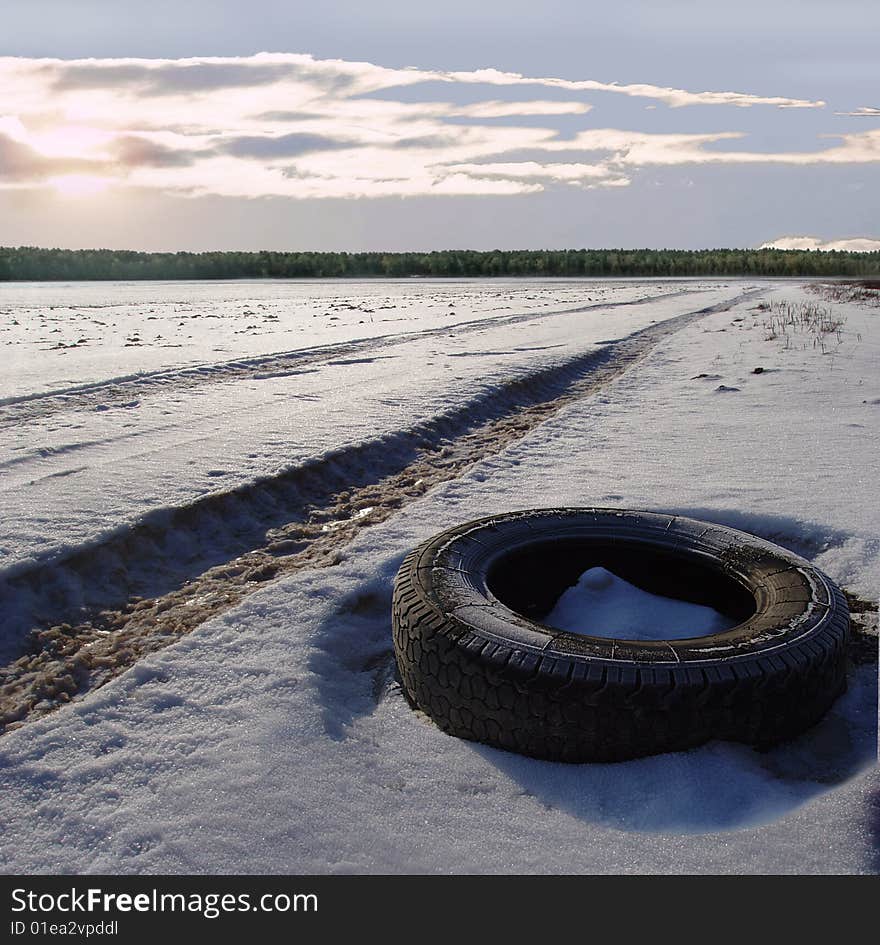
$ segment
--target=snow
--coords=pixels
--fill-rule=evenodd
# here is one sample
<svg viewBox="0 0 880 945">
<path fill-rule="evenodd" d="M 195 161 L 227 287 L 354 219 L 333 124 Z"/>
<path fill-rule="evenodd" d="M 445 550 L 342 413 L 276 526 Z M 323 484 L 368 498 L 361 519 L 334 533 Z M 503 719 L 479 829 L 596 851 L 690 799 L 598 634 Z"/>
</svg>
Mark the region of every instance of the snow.
<svg viewBox="0 0 880 945">
<path fill-rule="evenodd" d="M 602 567 L 592 567 L 581 574 L 576 584 L 565 590 L 541 623 L 577 634 L 632 640 L 662 640 L 692 638 L 720 632 L 734 626 L 735 622 L 711 607 L 649 593 Z"/>
<path fill-rule="evenodd" d="M 478 287 L 415 286 L 407 289 L 369 284 L 343 302 L 344 285 L 323 289 L 351 319 L 344 342 L 337 342 L 337 329 L 308 327 L 295 348 L 290 333 L 274 338 L 272 355 L 229 361 L 230 347 L 217 354 L 205 349 L 214 330 L 203 336 L 190 365 L 125 375 L 135 364 L 123 359 L 112 337 L 93 354 L 45 349 L 37 331 L 15 341 L 8 376 L 16 385 L 28 381 L 33 387 L 0 403 L 0 493 L 6 514 L 0 522 L 0 549 L 8 573 L 97 541 L 152 512 L 184 506 L 196 498 L 264 478 L 363 441 L 388 436 L 497 388 L 500 383 L 583 353 L 663 318 L 715 303 L 731 292 L 718 286 L 691 283 L 684 307 L 678 286 L 663 283 L 623 284 L 614 289 L 588 282 L 581 288 L 514 287 L 497 293 Z M 382 302 L 405 310 L 407 331 L 371 337 L 355 316 Z M 310 324 L 315 291 L 311 284 L 299 287 L 308 304 L 304 313 L 288 298 L 294 289 L 282 288 L 274 307 Z M 34 289 L 0 289 L 0 307 L 24 325 L 25 317 L 13 305 L 23 298 L 32 306 Z M 146 337 L 145 322 L 153 308 L 126 303 L 126 330 Z M 191 308 L 219 308 L 233 289 L 223 285 L 216 305 L 202 299 L 199 285 Z M 178 299 L 167 303 L 176 312 L 185 305 L 178 284 L 153 293 Z M 91 287 L 81 310 L 92 313 L 105 287 Z M 145 366 L 163 354 L 155 346 L 137 356 Z M 452 296 L 465 316 L 456 322 L 447 317 Z M 667 297 L 650 305 L 613 306 L 646 297 Z M 249 283 L 237 291 L 252 297 L 259 289 Z M 227 319 L 248 321 L 232 306 Z M 61 301 L 54 286 L 44 289 L 55 303 Z M 26 308 L 32 323 L 43 309 Z M 350 350 L 355 335 L 362 347 Z"/>
<path fill-rule="evenodd" d="M 393 679 L 389 607 L 393 575 L 409 548 L 448 526 L 497 511 L 567 505 L 603 505 L 673 511 L 745 529 L 806 556 L 846 588 L 874 601 L 880 587 L 880 510 L 876 502 L 880 340 L 877 310 L 853 304 L 836 306 L 848 317 L 842 345 L 826 356 L 805 338 L 767 340 L 755 299 L 685 326 L 612 384 L 565 407 L 510 445 L 362 531 L 330 567 L 301 570 L 262 587 L 231 609 L 97 690 L 0 738 L 0 863 L 9 872 L 370 872 L 796 872 L 874 872 L 878 871 L 877 665 L 854 667 L 847 692 L 814 730 L 768 753 L 726 743 L 619 764 L 570 766 L 537 761 L 447 736 L 407 705 Z M 49 560 L 157 507 L 172 507 L 218 485 L 217 469 L 236 483 L 413 422 L 517 376 L 648 324 L 740 293 L 751 282 L 690 286 L 699 296 L 672 297 L 647 305 L 535 319 L 437 337 L 422 332 L 392 349 L 396 360 L 336 367 L 322 361 L 315 372 L 256 382 L 248 374 L 186 387 L 177 374 L 132 406 L 90 412 L 72 407 L 4 433 L 5 467 L 3 538 L 10 567 Z M 813 297 L 797 284 L 773 283 L 760 298 L 802 301 Z M 560 309 L 596 292 L 592 284 L 572 286 Z M 374 356 L 390 353 L 376 338 Z"/>
<path fill-rule="evenodd" d="M 587 284 L 562 280 L 550 284 L 523 280 L 491 282 L 428 279 L 392 281 L 366 280 L 185 282 L 8 283 L 0 287 L 0 336 L 5 358 L 0 398 L 13 398 L 144 373 L 207 365 L 323 345 L 432 330 L 452 330 L 465 320 L 491 321 L 510 313 L 533 313 L 679 292 L 680 283 L 659 281 L 613 283 L 594 281 Z"/>
</svg>

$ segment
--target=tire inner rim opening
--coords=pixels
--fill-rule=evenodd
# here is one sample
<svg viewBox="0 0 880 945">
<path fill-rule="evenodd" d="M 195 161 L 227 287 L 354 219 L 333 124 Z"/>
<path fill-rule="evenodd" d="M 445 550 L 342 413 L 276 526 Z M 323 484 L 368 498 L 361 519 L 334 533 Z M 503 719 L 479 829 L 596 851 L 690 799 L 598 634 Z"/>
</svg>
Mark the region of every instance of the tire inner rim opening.
<svg viewBox="0 0 880 945">
<path fill-rule="evenodd" d="M 671 553 L 646 545 L 558 540 L 537 545 L 502 556 L 488 572 L 487 589 L 500 603 L 524 617 L 568 632 L 597 637 L 631 640 L 658 640 L 694 638 L 726 631 L 751 617 L 756 611 L 755 599 L 744 586 L 716 569 L 703 565 L 696 556 Z"/>
</svg>

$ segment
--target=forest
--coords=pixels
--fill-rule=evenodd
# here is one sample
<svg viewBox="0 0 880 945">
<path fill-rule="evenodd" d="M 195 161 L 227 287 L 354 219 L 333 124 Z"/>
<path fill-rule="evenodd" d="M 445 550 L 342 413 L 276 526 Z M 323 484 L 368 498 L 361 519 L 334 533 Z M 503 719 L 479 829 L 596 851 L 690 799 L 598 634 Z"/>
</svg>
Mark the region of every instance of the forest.
<svg viewBox="0 0 880 945">
<path fill-rule="evenodd" d="M 152 253 L 106 249 L 92 250 L 71 250 L 30 247 L 0 247 L 0 281 L 155 280 L 182 280 L 401 277 L 697 277 L 717 276 L 776 277 L 853 277 L 880 276 L 880 252 L 862 253 L 834 251 L 759 249 L 670 250 L 666 249 L 592 249 L 501 251 L 448 250 L 428 252 L 202 252 Z"/>
</svg>

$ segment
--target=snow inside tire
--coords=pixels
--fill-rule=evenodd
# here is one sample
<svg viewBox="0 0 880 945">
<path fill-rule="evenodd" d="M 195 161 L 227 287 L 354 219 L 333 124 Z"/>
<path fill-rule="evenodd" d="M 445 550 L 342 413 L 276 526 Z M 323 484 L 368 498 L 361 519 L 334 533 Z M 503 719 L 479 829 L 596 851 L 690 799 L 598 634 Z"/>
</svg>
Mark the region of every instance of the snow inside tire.
<svg viewBox="0 0 880 945">
<path fill-rule="evenodd" d="M 430 539 L 406 556 L 395 581 L 392 610 L 394 649 L 406 698 L 449 734 L 540 758 L 567 762 L 614 761 L 693 747 L 715 737 L 766 747 L 795 735 L 817 722 L 844 689 L 849 615 L 842 592 L 819 570 L 783 548 L 731 528 L 657 512 L 588 508 L 514 512 L 465 523 Z M 540 623 L 562 591 L 593 565 L 601 565 L 648 591 L 716 607 L 736 618 L 736 625 L 720 634 L 682 639 L 628 640 L 575 634 Z"/>
</svg>

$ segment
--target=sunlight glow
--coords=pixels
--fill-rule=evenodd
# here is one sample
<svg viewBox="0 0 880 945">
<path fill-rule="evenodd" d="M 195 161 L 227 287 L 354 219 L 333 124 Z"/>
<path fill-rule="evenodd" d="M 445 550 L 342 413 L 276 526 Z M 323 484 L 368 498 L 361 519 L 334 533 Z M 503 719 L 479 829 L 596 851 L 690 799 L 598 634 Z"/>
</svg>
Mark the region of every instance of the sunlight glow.
<svg viewBox="0 0 880 945">
<path fill-rule="evenodd" d="M 86 157 L 92 154 L 96 148 L 106 143 L 112 136 L 108 133 L 92 127 L 84 126 L 68 125 L 54 128 L 50 131 L 29 135 L 29 144 L 38 152 L 48 157 Z"/>
<path fill-rule="evenodd" d="M 108 179 L 91 175 L 73 174 L 68 174 L 49 178 L 49 183 L 61 196 L 76 198 L 83 198 L 95 195 L 104 191 L 112 183 Z"/>
</svg>

